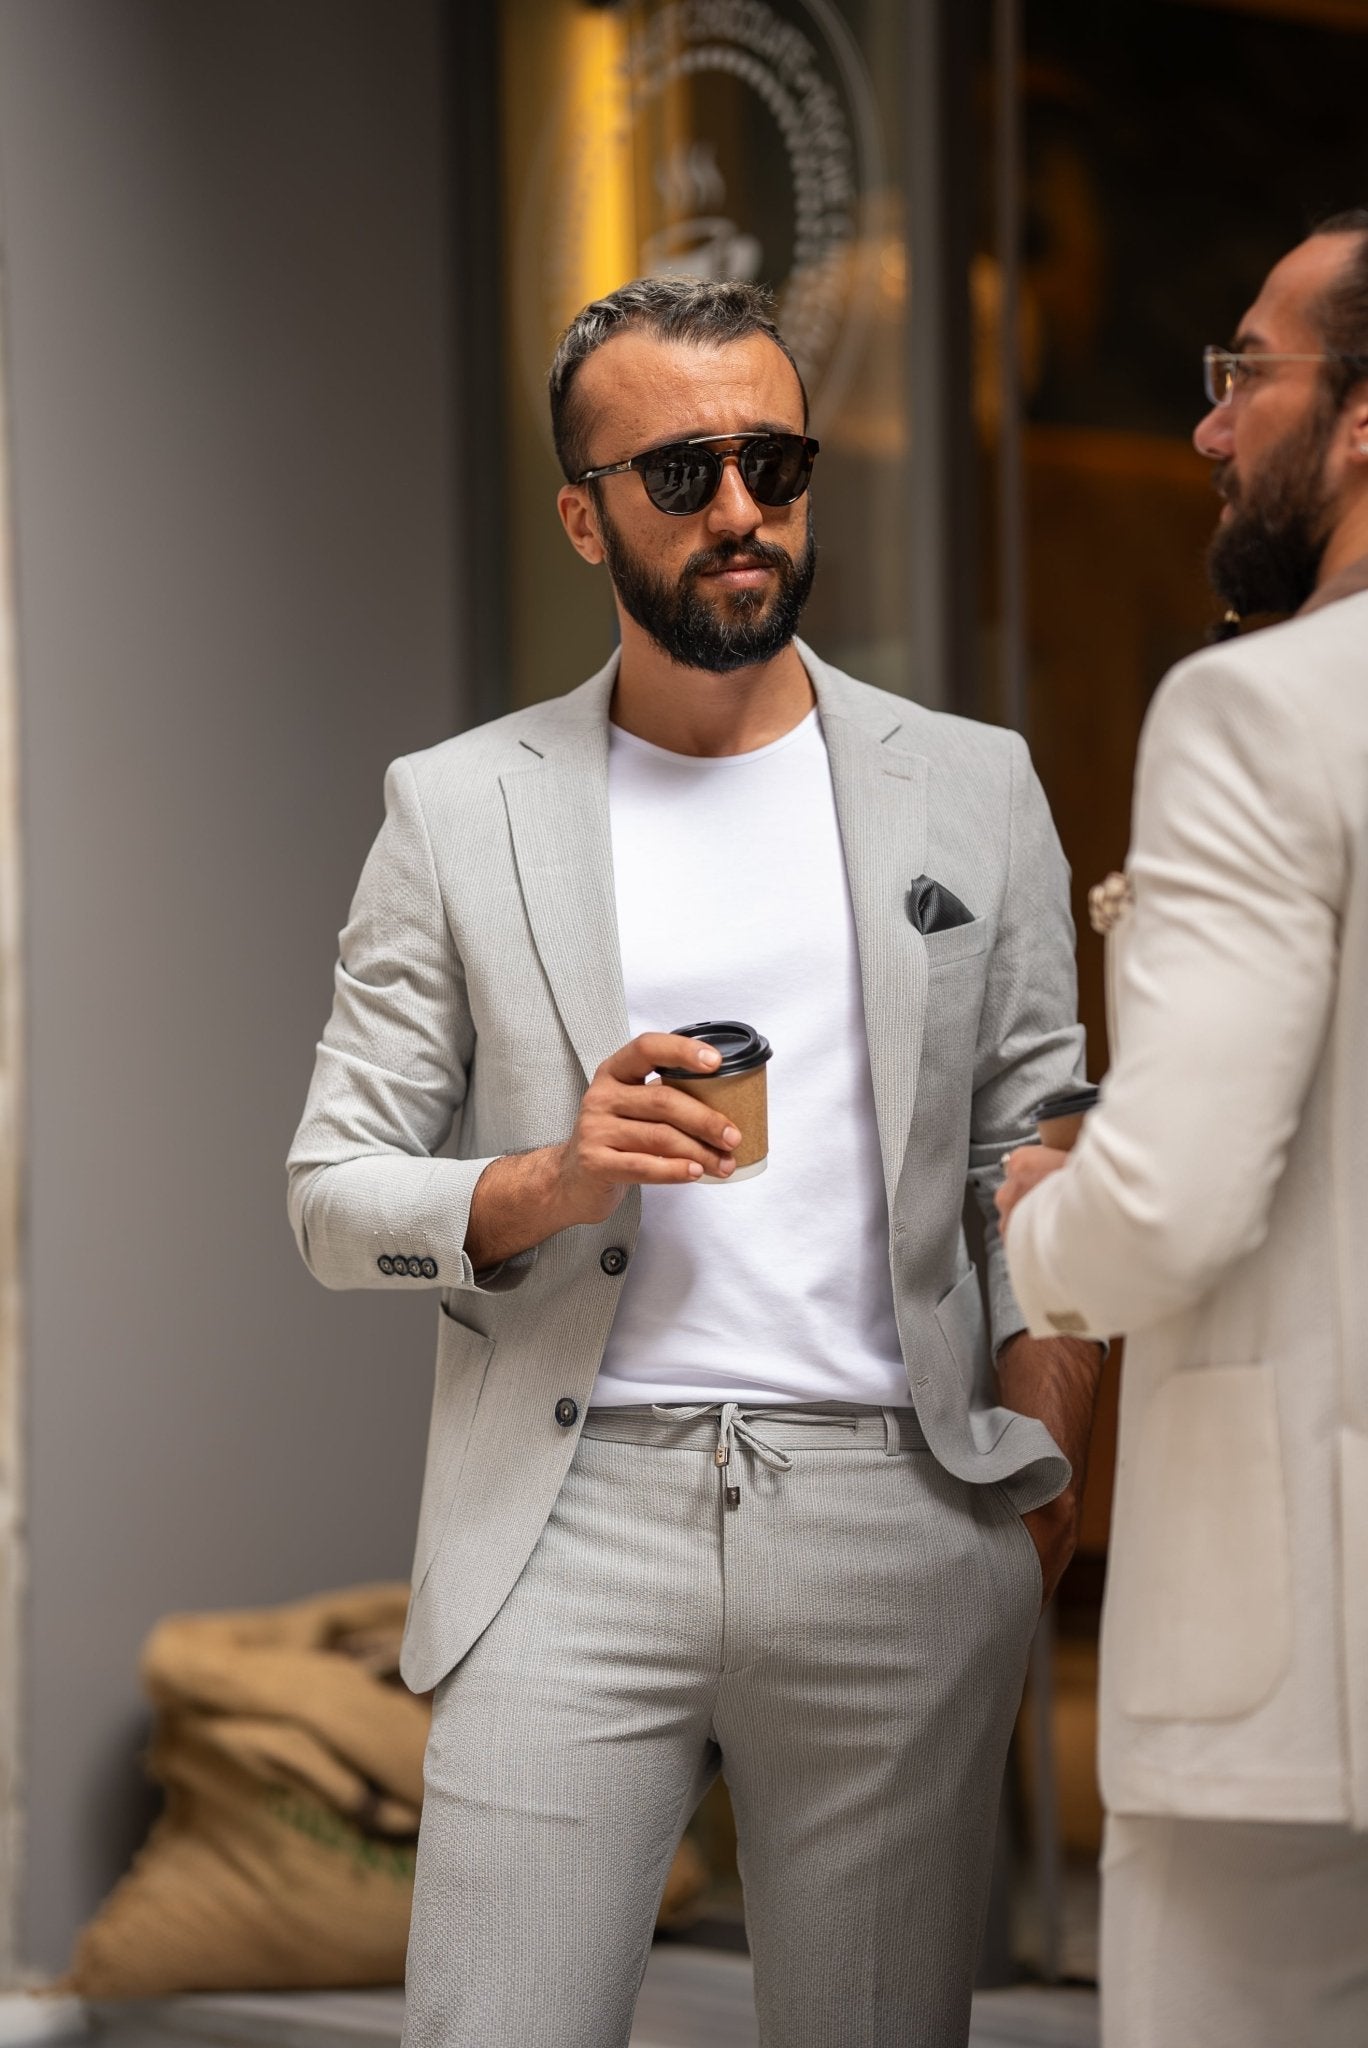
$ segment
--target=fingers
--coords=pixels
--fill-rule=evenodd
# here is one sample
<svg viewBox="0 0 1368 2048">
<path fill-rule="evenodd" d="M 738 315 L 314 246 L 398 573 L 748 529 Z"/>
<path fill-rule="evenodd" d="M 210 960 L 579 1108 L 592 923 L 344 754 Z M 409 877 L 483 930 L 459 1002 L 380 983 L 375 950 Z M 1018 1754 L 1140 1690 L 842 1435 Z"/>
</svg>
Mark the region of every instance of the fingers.
<svg viewBox="0 0 1368 2048">
<path fill-rule="evenodd" d="M 671 1185 L 684 1184 L 702 1179 L 705 1171 L 720 1179 L 726 1179 L 733 1169 L 734 1161 L 730 1160 L 706 1167 L 697 1159 L 672 1158 L 643 1154 L 615 1154 L 613 1170 L 616 1180 L 625 1184 L 656 1185 Z"/>
<path fill-rule="evenodd" d="M 610 1116 L 623 1121 L 671 1126 L 711 1152 L 725 1158 L 741 1142 L 741 1133 L 723 1112 L 664 1082 L 647 1085 L 647 1077 L 661 1067 L 684 1066 L 701 1075 L 717 1064 L 721 1056 L 700 1041 L 675 1034 L 646 1033 L 619 1050 L 600 1066 L 585 1099 L 586 1114 Z M 640 1149 L 653 1152 L 663 1149 L 652 1139 Z"/>
<path fill-rule="evenodd" d="M 1069 1155 L 1065 1152 L 1034 1145 L 1025 1147 L 1004 1156 L 1003 1164 L 1006 1177 L 1004 1188 L 1012 1191 L 1014 1199 L 1018 1199 L 1067 1164 Z"/>
<path fill-rule="evenodd" d="M 571 1148 L 575 1173 L 594 1185 L 669 1184 L 700 1178 L 704 1172 L 725 1180 L 734 1169 L 734 1152 L 743 1135 L 723 1112 L 664 1082 L 649 1081 L 661 1067 L 678 1067 L 703 1076 L 720 1064 L 720 1054 L 700 1041 L 675 1033 L 644 1033 L 613 1054 L 598 1069 L 583 1100 Z"/>
<path fill-rule="evenodd" d="M 713 1072 L 720 1063 L 721 1055 L 712 1047 L 699 1040 L 673 1033 L 645 1033 L 639 1035 L 604 1061 L 598 1071 L 620 1082 L 642 1082 L 649 1073 L 663 1067 L 687 1068 L 702 1075 Z"/>
<path fill-rule="evenodd" d="M 1061 1168 L 1068 1160 L 1069 1154 L 1065 1151 L 1038 1144 L 1027 1144 L 1003 1155 L 1002 1165 L 1009 1178 L 1027 1178 L 1033 1186 L 1036 1181 Z"/>
<path fill-rule="evenodd" d="M 739 1134 L 722 1120 L 723 1129 L 732 1131 L 733 1142 L 714 1145 L 675 1126 L 671 1121 L 639 1119 L 624 1115 L 589 1114 L 583 1121 L 583 1138 L 586 1157 L 591 1160 L 601 1154 L 600 1163 L 618 1172 L 624 1155 L 645 1156 L 655 1159 L 696 1161 L 702 1170 L 725 1177 L 734 1167 L 734 1143 L 739 1141 Z"/>
<path fill-rule="evenodd" d="M 733 1149 L 740 1141 L 741 1133 L 726 1115 L 681 1090 L 664 1083 L 633 1089 L 619 1085 L 601 1100 L 620 1118 L 670 1126 L 716 1149 Z"/>
<path fill-rule="evenodd" d="M 999 1217 L 1004 1227 L 1016 1206 L 1034 1187 L 1067 1164 L 1069 1155 L 1065 1152 L 1037 1145 L 1030 1145 L 1004 1155 L 1003 1164 L 1006 1178 L 994 1197 Z"/>
</svg>

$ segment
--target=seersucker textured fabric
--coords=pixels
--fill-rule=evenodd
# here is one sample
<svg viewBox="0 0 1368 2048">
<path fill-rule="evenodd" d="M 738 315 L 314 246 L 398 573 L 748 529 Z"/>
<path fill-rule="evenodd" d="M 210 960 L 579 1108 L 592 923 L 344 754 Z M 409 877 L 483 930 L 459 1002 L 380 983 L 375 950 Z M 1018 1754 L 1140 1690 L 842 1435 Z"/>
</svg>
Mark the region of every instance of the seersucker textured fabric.
<svg viewBox="0 0 1368 2048">
<path fill-rule="evenodd" d="M 988 1889 L 1001 1773 L 1039 1606 L 1041 1574 L 1033 1545 L 1006 1492 L 953 1478 L 922 1445 L 913 1413 L 748 1410 L 754 1433 L 789 1462 L 776 1465 L 738 1436 L 727 1468 L 716 1465 L 720 1414 L 592 1409 L 540 1543 L 498 1615 L 435 1696 L 411 1940 L 404 2048 L 626 2048 L 658 1899 L 680 1834 L 712 1776 L 724 1769 L 736 1818 L 762 2048 L 945 2048 L 968 2040 L 972 1979 Z"/>
<path fill-rule="evenodd" d="M 527 1564 L 568 1472 L 636 1237 L 641 1201 L 632 1190 L 606 1223 L 572 1228 L 491 1272 L 474 1274 L 463 1248 L 472 1189 L 491 1158 L 566 1138 L 595 1067 L 629 1038 L 614 902 L 607 786 L 608 713 L 617 659 L 582 687 L 393 764 L 386 783 L 386 815 L 341 936 L 334 1002 L 289 1164 L 291 1220 L 308 1266 L 329 1287 L 432 1288 L 439 1296 L 437 1373 L 402 1670 L 416 1690 L 430 1690 L 479 1640 Z M 1082 1075 L 1067 874 L 1045 800 L 1018 735 L 933 712 L 842 676 L 800 643 L 826 741 L 856 928 L 897 1323 L 911 1401 L 938 1465 L 973 1486 L 1003 1487 L 1020 1513 L 1059 1493 L 1069 1468 L 1043 1425 L 998 1403 L 992 1349 L 1023 1326 L 998 1242 L 992 1204 L 1003 1152 L 1031 1135 L 1030 1106 Z M 977 914 L 969 924 L 921 935 L 905 914 L 908 878 L 931 874 Z M 966 1176 L 985 1214 L 987 1316 L 961 1224 Z"/>
</svg>

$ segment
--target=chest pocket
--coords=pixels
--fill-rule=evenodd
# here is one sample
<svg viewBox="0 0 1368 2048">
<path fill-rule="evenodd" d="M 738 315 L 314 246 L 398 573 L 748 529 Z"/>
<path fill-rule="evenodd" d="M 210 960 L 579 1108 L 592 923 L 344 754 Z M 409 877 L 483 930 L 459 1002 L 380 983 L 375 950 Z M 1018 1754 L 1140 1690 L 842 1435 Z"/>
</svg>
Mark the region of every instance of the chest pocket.
<svg viewBox="0 0 1368 2048">
<path fill-rule="evenodd" d="M 929 971 L 934 975 L 938 969 L 982 955 L 987 949 L 989 920 L 984 916 L 969 923 L 926 934 L 924 938 Z"/>
<path fill-rule="evenodd" d="M 924 1029 L 921 1049 L 919 1101 L 931 1102 L 936 1085 L 948 1085 L 957 1104 L 967 1102 L 966 1090 L 971 1087 L 986 986 L 986 969 L 989 958 L 989 918 L 983 917 L 968 924 L 925 935 L 927 970 Z"/>
</svg>

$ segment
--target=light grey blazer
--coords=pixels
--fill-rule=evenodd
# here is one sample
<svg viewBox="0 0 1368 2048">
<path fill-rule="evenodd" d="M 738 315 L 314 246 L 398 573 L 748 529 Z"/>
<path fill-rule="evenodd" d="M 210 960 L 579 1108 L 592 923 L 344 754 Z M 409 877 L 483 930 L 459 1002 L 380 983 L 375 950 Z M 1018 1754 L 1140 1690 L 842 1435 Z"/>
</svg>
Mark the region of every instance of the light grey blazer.
<svg viewBox="0 0 1368 2048">
<path fill-rule="evenodd" d="M 437 1373 L 402 1671 L 410 1685 L 426 1690 L 459 1660 L 497 1611 L 543 1528 L 576 1445 L 566 1401 L 584 1418 L 640 1220 L 635 1188 L 606 1223 L 572 1227 L 494 1270 L 476 1274 L 463 1248 L 473 1188 L 491 1159 L 568 1137 L 589 1076 L 630 1037 L 617 939 L 607 791 L 608 715 L 617 658 L 568 696 L 515 713 L 391 766 L 385 816 L 341 937 L 335 998 L 289 1163 L 289 1209 L 304 1260 L 326 1286 L 441 1290 Z M 852 681 L 801 646 L 828 747 L 858 938 L 873 1085 L 888 1201 L 893 1295 L 913 1400 L 935 1456 L 973 1483 L 1003 1483 L 1022 1512 L 1059 1492 L 1069 1468 L 1042 1424 L 997 1405 L 989 1336 L 962 1225 L 967 1180 L 988 1215 L 987 1288 L 996 1345 L 1022 1327 L 992 1223 L 1001 1152 L 1028 1134 L 1030 1105 L 1079 1075 L 1082 1058 L 1065 862 L 1024 745 L 1014 734 L 939 714 Z M 972 924 L 922 937 L 905 912 L 909 883 L 926 873 L 976 913 Z"/>
</svg>

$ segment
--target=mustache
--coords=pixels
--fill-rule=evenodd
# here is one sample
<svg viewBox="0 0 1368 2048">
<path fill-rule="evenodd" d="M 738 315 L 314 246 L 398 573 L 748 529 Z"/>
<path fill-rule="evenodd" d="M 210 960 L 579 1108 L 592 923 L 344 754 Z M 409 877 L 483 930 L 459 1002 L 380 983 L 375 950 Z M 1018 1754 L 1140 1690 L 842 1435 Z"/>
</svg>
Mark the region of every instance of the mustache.
<svg viewBox="0 0 1368 2048">
<path fill-rule="evenodd" d="M 1213 486 L 1216 493 L 1223 501 L 1232 505 L 1237 504 L 1240 496 L 1240 487 L 1234 472 L 1234 464 L 1228 461 L 1217 465 L 1213 473 Z"/>
<path fill-rule="evenodd" d="M 781 572 L 794 568 L 793 557 L 779 545 L 756 540 L 745 542 L 734 540 L 712 548 L 697 551 L 685 560 L 680 580 L 716 573 L 738 565 L 749 567 L 768 566 Z"/>
</svg>

